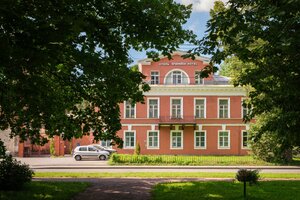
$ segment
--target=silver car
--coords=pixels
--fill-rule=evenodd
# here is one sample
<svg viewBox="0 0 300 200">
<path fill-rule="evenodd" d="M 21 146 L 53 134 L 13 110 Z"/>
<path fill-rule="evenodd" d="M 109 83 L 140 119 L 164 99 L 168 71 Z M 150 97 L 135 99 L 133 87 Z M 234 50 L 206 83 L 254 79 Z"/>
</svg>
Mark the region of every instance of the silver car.
<svg viewBox="0 0 300 200">
<path fill-rule="evenodd" d="M 93 144 L 93 146 L 100 150 L 109 152 L 110 154 L 118 152 L 116 150 L 111 148 L 102 146 L 99 144 Z"/>
<path fill-rule="evenodd" d="M 78 146 L 74 149 L 73 154 L 73 158 L 77 161 L 79 161 L 86 158 L 88 159 L 93 158 L 97 158 L 101 160 L 105 160 L 109 158 L 109 152 L 100 150 L 90 145 L 86 145 L 88 146 Z"/>
</svg>

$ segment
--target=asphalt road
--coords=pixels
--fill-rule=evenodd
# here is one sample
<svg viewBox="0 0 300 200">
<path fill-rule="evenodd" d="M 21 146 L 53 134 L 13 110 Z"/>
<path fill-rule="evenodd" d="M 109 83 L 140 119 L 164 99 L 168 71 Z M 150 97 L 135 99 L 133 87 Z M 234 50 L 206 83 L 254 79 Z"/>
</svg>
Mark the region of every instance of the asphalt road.
<svg viewBox="0 0 300 200">
<path fill-rule="evenodd" d="M 15 158 L 18 160 L 29 165 L 34 171 L 39 172 L 236 172 L 239 168 L 257 169 L 261 169 L 260 173 L 300 173 L 300 166 L 112 166 L 108 165 L 108 161 L 92 160 L 76 161 L 71 157 L 60 157 L 56 158 L 46 157 L 32 157 L 28 158 Z"/>
</svg>

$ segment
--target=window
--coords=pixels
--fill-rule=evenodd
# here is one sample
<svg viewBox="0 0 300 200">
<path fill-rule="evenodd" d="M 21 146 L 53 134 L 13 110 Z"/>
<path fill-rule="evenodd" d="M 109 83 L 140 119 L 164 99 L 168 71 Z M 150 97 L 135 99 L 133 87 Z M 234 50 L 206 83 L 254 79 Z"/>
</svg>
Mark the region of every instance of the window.
<svg viewBox="0 0 300 200">
<path fill-rule="evenodd" d="M 251 105 L 247 104 L 245 101 L 245 99 L 243 99 L 242 102 L 242 118 L 244 118 L 249 112 L 250 110 L 251 112 Z"/>
<path fill-rule="evenodd" d="M 205 149 L 206 147 L 206 132 L 204 131 L 195 131 L 194 136 L 194 148 L 197 149 Z"/>
<path fill-rule="evenodd" d="M 148 131 L 147 146 L 150 149 L 158 149 L 159 147 L 159 135 L 158 131 Z"/>
<path fill-rule="evenodd" d="M 218 148 L 221 149 L 229 149 L 230 147 L 230 136 L 229 131 L 219 131 L 218 140 Z"/>
<path fill-rule="evenodd" d="M 172 131 L 171 134 L 171 149 L 182 149 L 183 147 L 183 142 L 182 131 Z"/>
<path fill-rule="evenodd" d="M 173 83 L 174 84 L 181 84 L 182 82 L 182 73 L 179 71 L 174 71 L 172 75 Z"/>
<path fill-rule="evenodd" d="M 135 118 L 135 105 L 131 103 L 133 102 L 130 101 L 125 101 L 125 118 Z"/>
<path fill-rule="evenodd" d="M 219 99 L 219 118 L 229 118 L 229 99 Z"/>
<path fill-rule="evenodd" d="M 182 98 L 178 99 L 179 98 L 171 98 L 171 118 L 176 118 L 174 119 L 182 118 Z"/>
<path fill-rule="evenodd" d="M 187 75 L 184 71 L 178 70 L 174 70 L 176 71 L 172 71 L 167 74 L 165 78 L 165 84 L 171 84 L 175 85 L 182 84 L 189 84 L 189 80 Z"/>
<path fill-rule="evenodd" d="M 205 118 L 206 113 L 205 112 L 205 99 L 195 99 L 195 118 Z"/>
<path fill-rule="evenodd" d="M 197 85 L 204 84 L 204 82 L 203 78 L 200 77 L 200 73 L 202 72 L 199 71 L 195 71 L 195 84 Z"/>
<path fill-rule="evenodd" d="M 87 147 L 81 147 L 80 146 L 79 151 L 87 151 Z"/>
<path fill-rule="evenodd" d="M 92 147 L 88 147 L 88 151 L 95 151 L 98 150 Z"/>
<path fill-rule="evenodd" d="M 159 104 L 158 101 L 159 103 L 158 99 L 148 99 L 148 117 L 151 118 L 158 118 L 159 105 L 157 104 Z"/>
<path fill-rule="evenodd" d="M 101 141 L 100 145 L 104 147 L 111 147 L 111 140 L 101 140 Z"/>
<path fill-rule="evenodd" d="M 130 149 L 131 148 L 135 148 L 135 132 L 131 131 L 127 131 L 126 133 L 125 131 L 125 144 L 124 148 Z"/>
<path fill-rule="evenodd" d="M 248 144 L 249 136 L 247 131 L 242 131 L 242 148 L 244 149 L 248 149 L 249 148 Z"/>
<path fill-rule="evenodd" d="M 159 84 L 159 72 L 153 71 L 151 73 L 151 84 Z"/>
</svg>

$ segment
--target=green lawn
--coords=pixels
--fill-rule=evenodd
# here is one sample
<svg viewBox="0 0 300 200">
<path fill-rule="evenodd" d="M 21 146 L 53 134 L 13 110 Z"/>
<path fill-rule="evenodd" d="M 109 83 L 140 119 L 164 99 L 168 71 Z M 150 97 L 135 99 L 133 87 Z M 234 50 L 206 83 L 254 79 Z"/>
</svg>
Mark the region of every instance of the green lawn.
<svg viewBox="0 0 300 200">
<path fill-rule="evenodd" d="M 22 190 L 18 191 L 1 191 L 0 189 L 0 199 L 7 200 L 38 200 L 42 199 L 53 200 L 68 200 L 70 199 L 78 193 L 84 191 L 86 187 L 87 187 L 91 184 L 90 183 L 84 182 L 43 182 L 35 181 L 25 185 L 25 186 Z"/>
<path fill-rule="evenodd" d="M 91 173 L 69 172 L 35 172 L 35 177 L 40 178 L 60 178 L 64 177 L 71 178 L 126 178 L 130 177 L 143 178 L 235 178 L 236 173 L 224 172 L 219 173 L 211 172 L 127 172 L 105 173 L 107 172 L 99 173 Z M 261 178 L 276 178 L 293 179 L 295 178 L 300 179 L 300 174 L 294 173 L 260 173 Z"/>
<path fill-rule="evenodd" d="M 185 182 L 181 183 L 162 183 L 155 186 L 152 192 L 153 200 L 172 200 L 176 199 L 185 200 L 216 199 L 228 200 L 237 199 L 243 199 L 243 184 L 236 182 Z M 266 181 L 264 182 L 259 182 L 259 184 L 251 187 L 247 186 L 247 199 L 257 199 L 264 200 L 262 199 L 277 200 L 293 200 L 300 199 L 300 181 Z"/>
</svg>

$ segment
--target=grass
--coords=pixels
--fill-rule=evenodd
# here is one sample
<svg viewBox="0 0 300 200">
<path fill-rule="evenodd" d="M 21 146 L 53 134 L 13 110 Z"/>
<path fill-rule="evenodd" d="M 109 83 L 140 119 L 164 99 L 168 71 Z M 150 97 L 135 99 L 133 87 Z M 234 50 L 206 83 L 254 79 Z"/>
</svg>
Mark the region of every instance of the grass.
<svg viewBox="0 0 300 200">
<path fill-rule="evenodd" d="M 0 189 L 0 199 L 11 200 L 38 200 L 42 199 L 55 200 L 65 200 L 70 199 L 78 193 L 84 191 L 86 187 L 87 187 L 91 184 L 90 183 L 84 182 L 53 182 L 36 181 L 28 183 L 27 183 L 23 189 L 18 191 L 1 191 Z"/>
<path fill-rule="evenodd" d="M 156 185 L 152 191 L 153 200 L 171 200 L 178 199 L 183 200 L 216 199 L 223 199 L 221 200 L 230 199 L 243 199 L 243 183 L 235 182 L 182 182 L 180 183 L 161 183 Z M 251 187 L 247 185 L 247 199 L 260 199 L 285 200 L 289 200 L 300 199 L 300 181 L 265 181 Z"/>
<path fill-rule="evenodd" d="M 217 172 L 219 173 L 213 172 L 129 172 L 123 173 L 125 172 L 107 173 L 90 173 L 70 172 L 35 172 L 35 177 L 38 178 L 130 178 L 186 178 L 234 178 L 236 173 L 232 172 Z M 300 179 L 300 174 L 296 173 L 260 173 L 261 178 L 265 178 L 292 179 Z"/>
<path fill-rule="evenodd" d="M 229 166 L 227 165 L 236 166 L 243 166 L 248 165 L 246 166 L 271 165 L 275 165 L 274 163 L 270 163 L 266 162 L 256 159 L 251 156 L 188 156 L 182 155 L 184 156 L 168 155 L 137 155 L 117 154 L 113 154 L 109 162 L 112 165 L 175 165 L 208 166 L 216 166 L 214 165 L 223 166 Z"/>
</svg>

